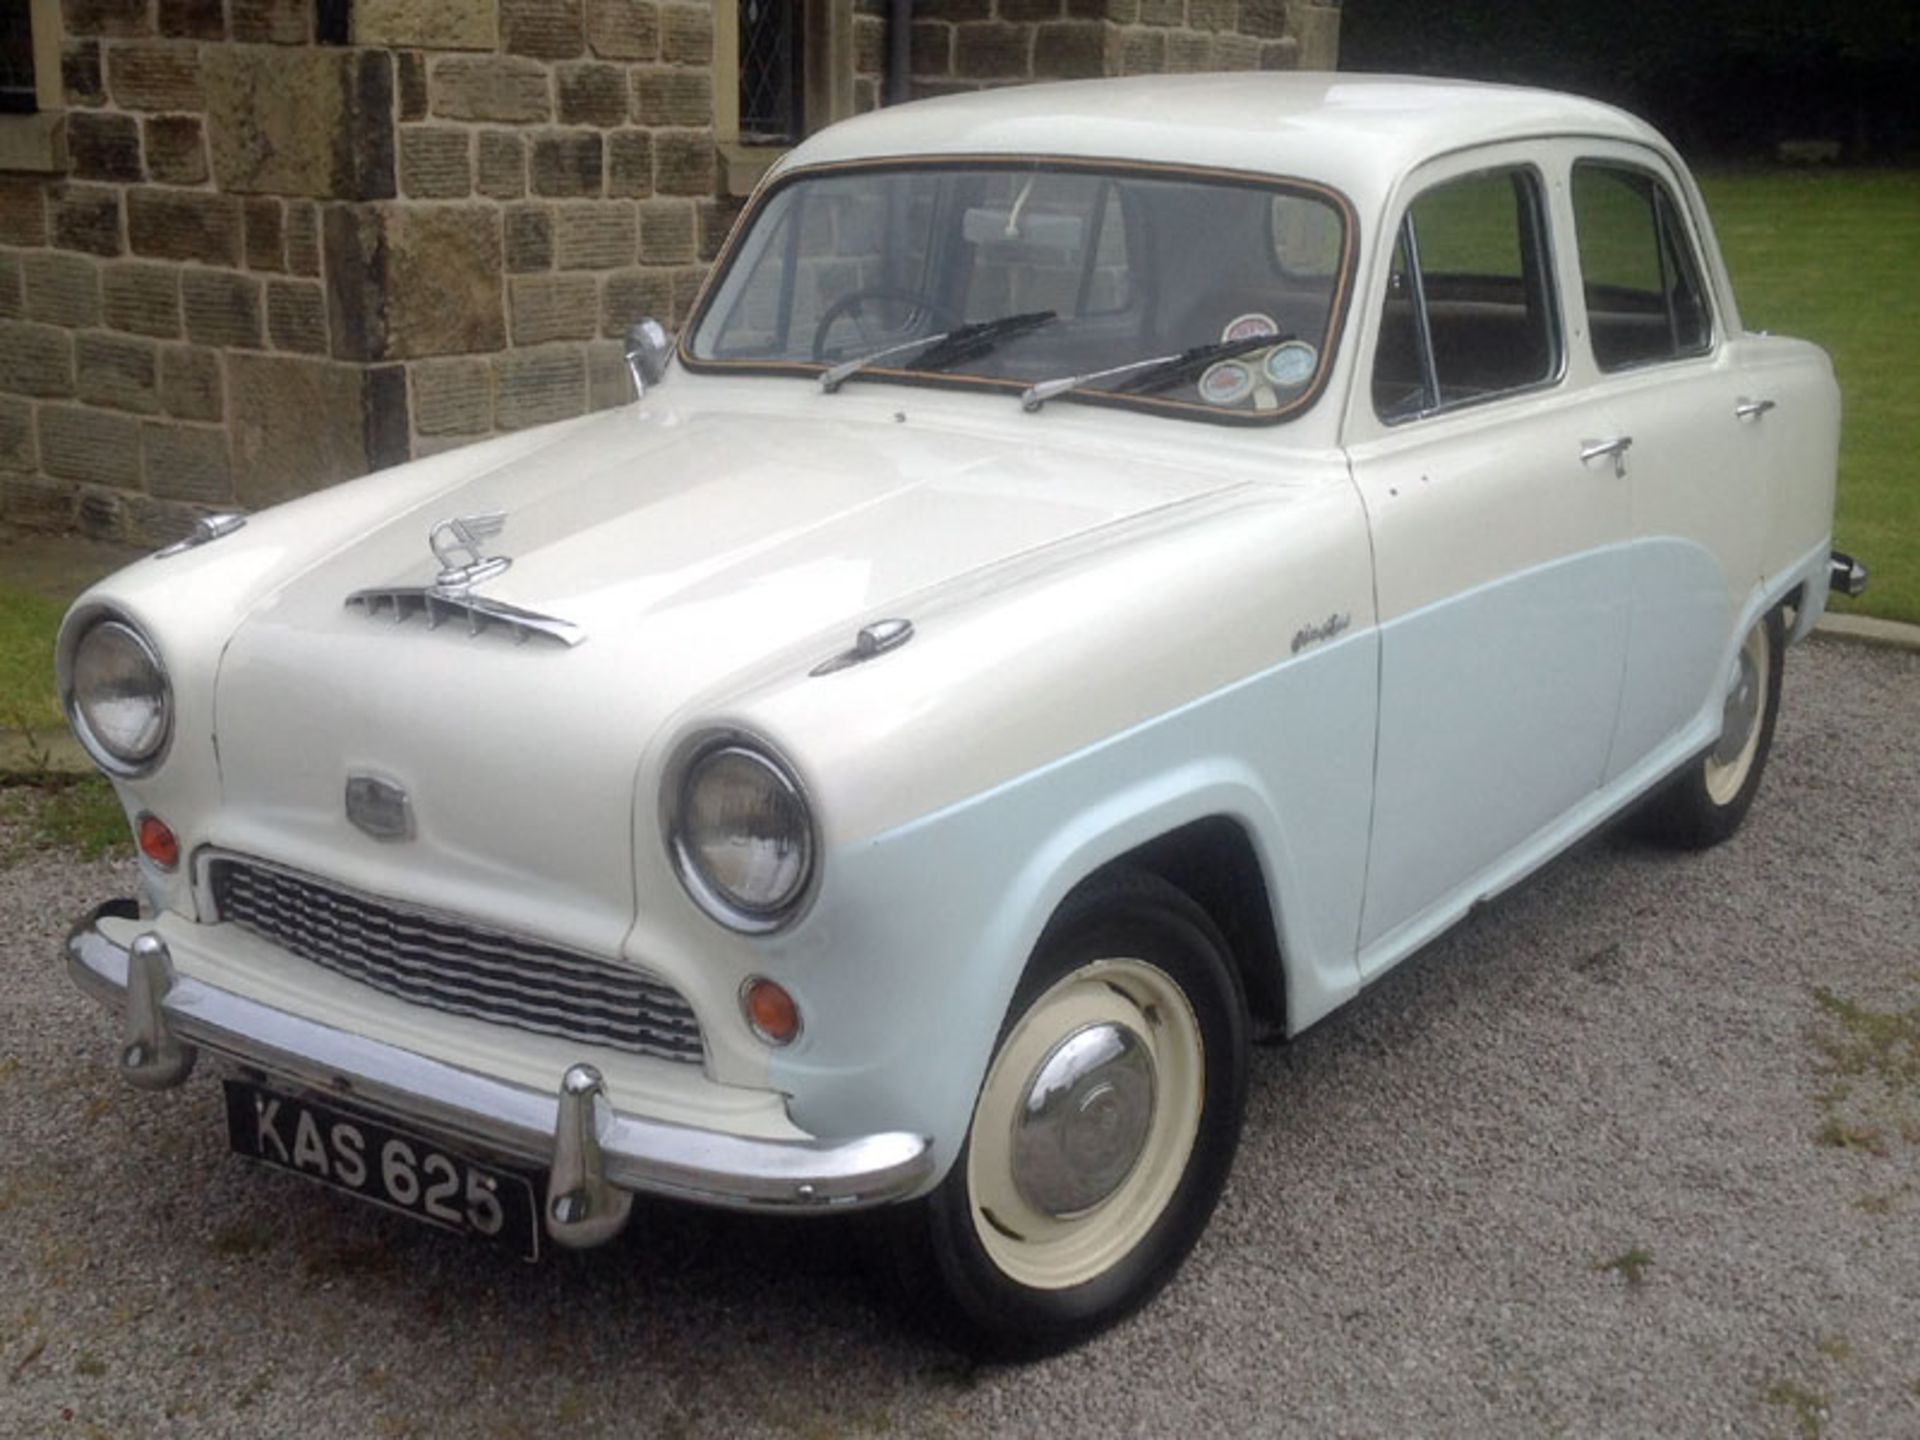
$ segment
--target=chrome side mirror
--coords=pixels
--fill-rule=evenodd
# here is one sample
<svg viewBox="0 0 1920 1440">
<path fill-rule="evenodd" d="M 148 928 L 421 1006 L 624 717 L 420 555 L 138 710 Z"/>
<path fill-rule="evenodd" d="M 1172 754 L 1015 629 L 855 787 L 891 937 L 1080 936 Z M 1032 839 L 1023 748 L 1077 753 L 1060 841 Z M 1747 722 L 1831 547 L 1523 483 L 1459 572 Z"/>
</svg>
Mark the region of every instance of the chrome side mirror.
<svg viewBox="0 0 1920 1440">
<path fill-rule="evenodd" d="M 673 349 L 671 338 L 658 320 L 650 317 L 634 323 L 627 333 L 625 356 L 638 395 L 644 395 L 648 388 L 659 383 L 663 377 Z"/>
</svg>

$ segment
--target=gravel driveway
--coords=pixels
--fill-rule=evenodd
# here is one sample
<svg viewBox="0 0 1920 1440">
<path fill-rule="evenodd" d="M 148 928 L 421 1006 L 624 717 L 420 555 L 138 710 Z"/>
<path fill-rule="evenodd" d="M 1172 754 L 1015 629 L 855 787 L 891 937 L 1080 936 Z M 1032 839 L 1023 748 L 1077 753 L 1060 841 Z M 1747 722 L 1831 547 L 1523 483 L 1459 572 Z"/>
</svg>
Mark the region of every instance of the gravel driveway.
<svg viewBox="0 0 1920 1440">
<path fill-rule="evenodd" d="M 122 868 L 33 861 L 0 876 L 0 1434 L 428 1436 L 1276 1433 L 1310 1435 L 1917 1435 L 1920 1423 L 1920 656 L 1818 641 L 1793 653 L 1772 770 L 1744 833 L 1712 855 L 1680 858 L 1604 837 L 1481 914 L 1303 1039 L 1258 1053 L 1246 1142 L 1210 1234 L 1169 1291 L 1134 1322 L 1073 1354 L 1029 1367 L 973 1367 L 917 1332 L 877 1276 L 856 1222 L 753 1221 L 648 1205 L 616 1246 L 526 1267 L 227 1155 L 214 1066 L 168 1095 L 131 1091 L 113 1074 L 114 1026 L 66 982 L 57 955 L 67 921 L 97 897 L 129 888 Z"/>
</svg>

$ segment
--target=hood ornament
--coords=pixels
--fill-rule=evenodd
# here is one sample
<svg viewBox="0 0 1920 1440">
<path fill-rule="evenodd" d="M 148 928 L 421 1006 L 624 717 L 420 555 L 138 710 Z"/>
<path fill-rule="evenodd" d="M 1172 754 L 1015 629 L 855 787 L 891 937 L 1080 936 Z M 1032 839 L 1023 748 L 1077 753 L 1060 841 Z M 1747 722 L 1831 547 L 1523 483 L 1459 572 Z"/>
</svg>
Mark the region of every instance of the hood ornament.
<svg viewBox="0 0 1920 1440">
<path fill-rule="evenodd" d="M 484 512 L 440 521 L 429 533 L 429 546 L 442 568 L 432 584 L 434 591 L 448 598 L 462 596 L 473 587 L 505 572 L 512 564 L 511 558 L 503 555 L 489 556 L 484 552 L 484 542 L 499 534 L 506 526 L 506 512 Z M 460 563 L 460 554 L 466 555 L 465 563 Z"/>
</svg>

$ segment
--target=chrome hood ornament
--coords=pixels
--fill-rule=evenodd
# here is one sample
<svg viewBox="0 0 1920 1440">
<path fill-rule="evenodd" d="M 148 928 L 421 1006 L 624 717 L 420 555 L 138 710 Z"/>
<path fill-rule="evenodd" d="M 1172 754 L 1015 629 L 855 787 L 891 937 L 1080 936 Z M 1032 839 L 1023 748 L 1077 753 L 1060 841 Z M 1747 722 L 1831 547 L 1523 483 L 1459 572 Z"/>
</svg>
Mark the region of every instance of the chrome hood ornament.
<svg viewBox="0 0 1920 1440">
<path fill-rule="evenodd" d="M 488 556 L 483 548 L 484 542 L 502 533 L 507 521 L 507 513 L 495 511 L 443 520 L 434 526 L 429 535 L 430 548 L 442 567 L 433 584 L 433 589 L 448 598 L 462 596 L 473 587 L 505 572 L 512 564 L 511 558 L 503 555 Z M 466 560 L 464 564 L 457 558 L 464 553 Z"/>
</svg>

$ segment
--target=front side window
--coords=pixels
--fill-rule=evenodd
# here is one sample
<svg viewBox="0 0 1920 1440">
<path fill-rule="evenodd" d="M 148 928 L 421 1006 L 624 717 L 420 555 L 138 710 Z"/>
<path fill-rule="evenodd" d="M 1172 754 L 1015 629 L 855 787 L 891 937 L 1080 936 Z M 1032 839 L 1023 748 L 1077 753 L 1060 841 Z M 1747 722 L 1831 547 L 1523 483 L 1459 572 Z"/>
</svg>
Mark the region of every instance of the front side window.
<svg viewBox="0 0 1920 1440">
<path fill-rule="evenodd" d="M 1603 371 L 1614 371 L 1706 353 L 1712 346 L 1712 327 L 1697 261 L 1668 187 L 1646 172 L 1624 166 L 1582 161 L 1574 166 L 1572 188 L 1584 294 L 1595 361 Z"/>
<path fill-rule="evenodd" d="M 1300 412 L 1317 396 L 1338 331 L 1351 271 L 1353 228 L 1346 202 L 1316 186 L 1202 172 L 1077 166 L 1066 162 L 965 163 L 851 167 L 797 175 L 765 196 L 744 224 L 686 341 L 685 358 L 693 369 L 819 370 L 871 356 L 859 379 L 993 386 L 1019 392 L 1043 382 L 1085 377 L 1060 396 L 1231 421 L 1274 421 Z M 956 328 L 991 327 L 943 344 Z M 1185 366 L 1155 368 L 1151 362 L 1186 356 Z"/>
<path fill-rule="evenodd" d="M 1424 192 L 1407 211 L 1398 233 L 1376 347 L 1372 385 L 1377 414 L 1391 423 L 1551 382 L 1561 369 L 1560 327 L 1538 174 L 1527 168 L 1502 168 L 1448 181 Z"/>
</svg>

